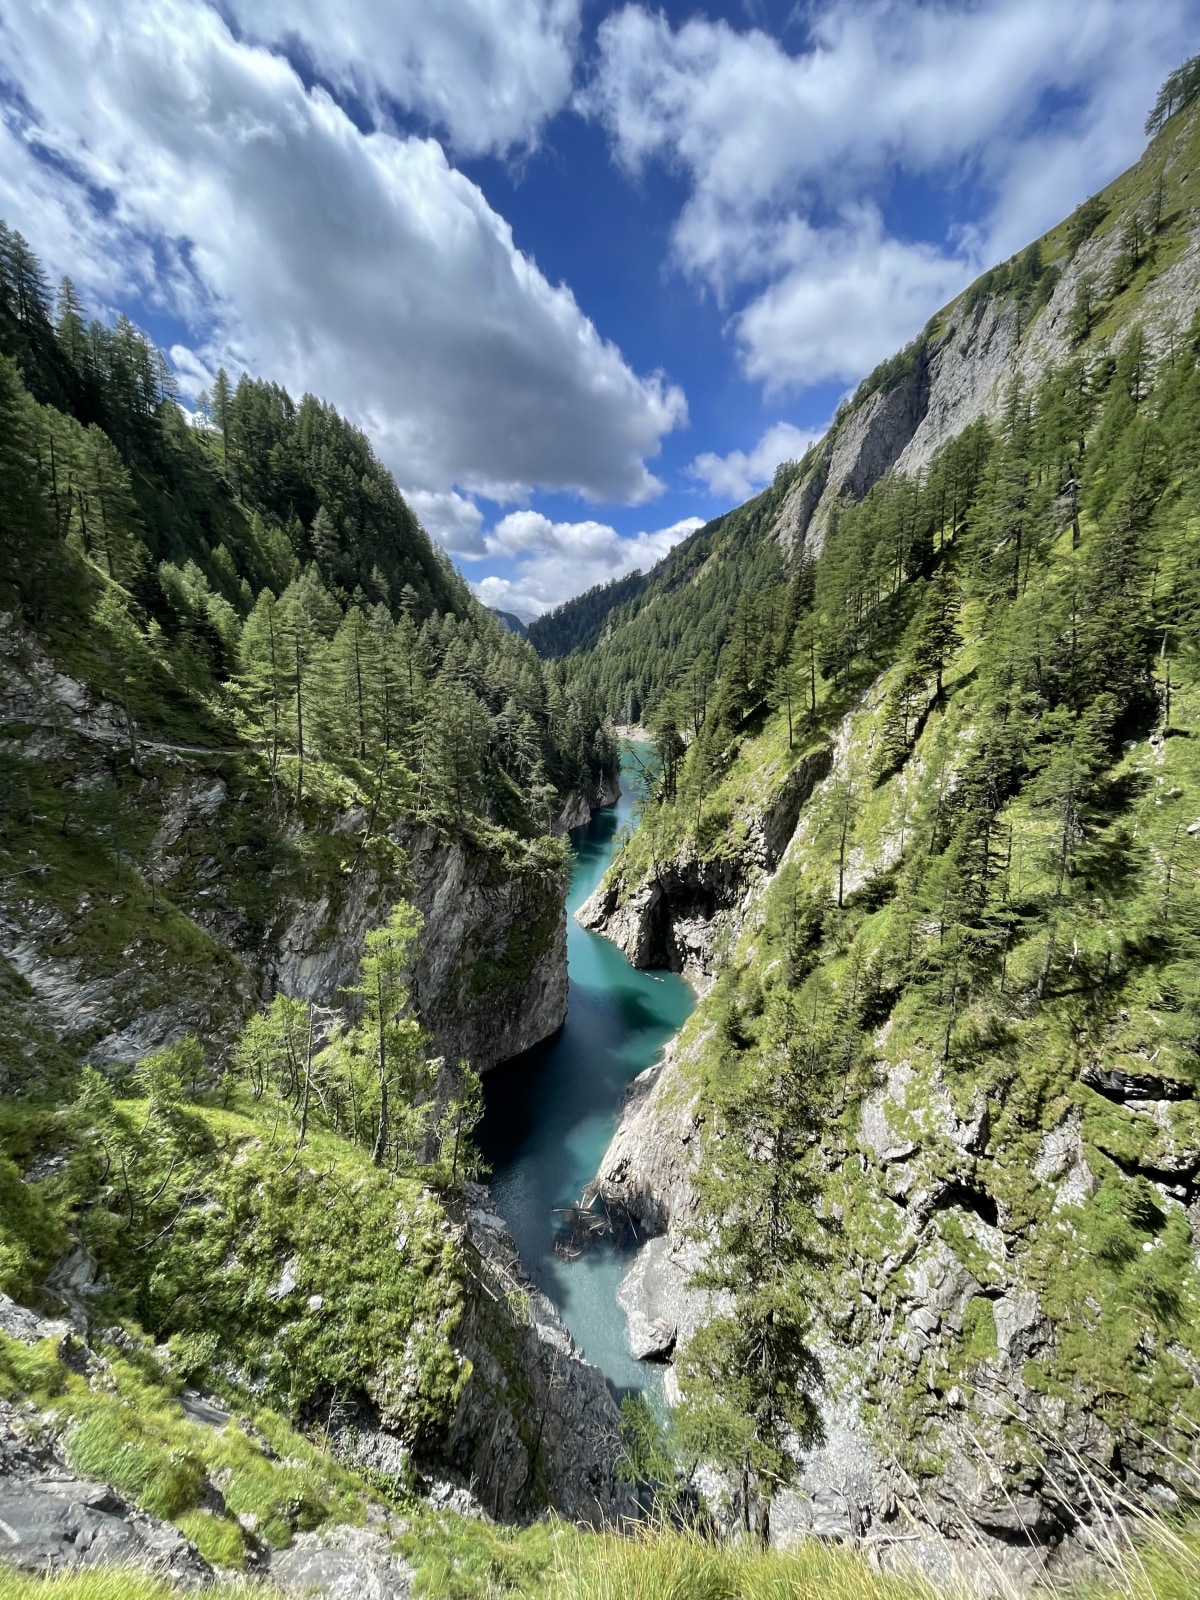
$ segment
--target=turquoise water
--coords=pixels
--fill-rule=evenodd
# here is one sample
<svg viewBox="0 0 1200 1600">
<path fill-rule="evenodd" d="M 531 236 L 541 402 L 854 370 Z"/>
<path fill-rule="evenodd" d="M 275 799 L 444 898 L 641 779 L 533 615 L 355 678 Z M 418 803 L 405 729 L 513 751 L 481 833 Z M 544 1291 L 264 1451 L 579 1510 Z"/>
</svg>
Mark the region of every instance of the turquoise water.
<svg viewBox="0 0 1200 1600">
<path fill-rule="evenodd" d="M 562 1030 L 550 1040 L 484 1075 L 485 1115 L 476 1137 L 492 1170 L 491 1183 L 498 1211 L 504 1216 L 531 1277 L 557 1305 L 577 1344 L 618 1390 L 646 1387 L 649 1374 L 628 1352 L 624 1317 L 614 1301 L 617 1286 L 631 1257 L 611 1247 L 594 1248 L 572 1263 L 554 1254 L 555 1208 L 571 1204 L 593 1177 L 616 1124 L 626 1085 L 656 1058 L 691 1010 L 694 997 L 678 974 L 637 972 L 613 943 L 580 929 L 572 914 L 598 884 L 614 852 L 616 833 L 631 815 L 638 785 L 638 750 L 628 745 L 622 753 L 622 799 L 571 835 L 575 858 L 567 904 L 569 987 L 567 1018 Z"/>
</svg>

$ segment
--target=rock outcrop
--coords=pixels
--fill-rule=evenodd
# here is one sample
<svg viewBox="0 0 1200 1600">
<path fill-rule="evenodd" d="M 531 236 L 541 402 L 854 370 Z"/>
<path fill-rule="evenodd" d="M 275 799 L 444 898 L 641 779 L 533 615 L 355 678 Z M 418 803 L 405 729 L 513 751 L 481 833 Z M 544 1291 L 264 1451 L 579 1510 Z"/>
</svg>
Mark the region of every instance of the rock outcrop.
<svg viewBox="0 0 1200 1600">
<path fill-rule="evenodd" d="M 417 1472 L 432 1503 L 512 1522 L 552 1509 L 567 1520 L 595 1527 L 610 1526 L 636 1510 L 634 1496 L 617 1471 L 622 1455 L 620 1415 L 602 1372 L 582 1358 L 555 1307 L 527 1276 L 505 1221 L 494 1212 L 490 1192 L 484 1185 L 466 1185 L 466 1216 L 460 1230 L 468 1261 L 465 1308 L 452 1342 L 468 1376 L 451 1423 L 440 1438 L 427 1440 L 415 1456 L 384 1424 L 377 1408 L 365 1400 L 341 1405 L 330 1435 L 337 1451 L 369 1470 L 405 1479 Z"/>
<path fill-rule="evenodd" d="M 839 499 L 859 499 L 892 468 L 913 475 L 926 467 L 938 449 L 979 417 L 996 418 L 1013 383 L 1032 388 L 1047 367 L 1067 361 L 1073 353 L 1068 321 L 1082 282 L 1107 282 L 1120 248 L 1120 229 L 1109 229 L 1087 240 L 1065 265 L 1046 305 L 1028 327 L 1010 296 L 985 297 L 969 308 L 965 295 L 951 305 L 916 345 L 910 370 L 891 386 L 879 389 L 851 408 L 826 437 L 809 470 L 791 489 L 776 515 L 774 535 L 789 550 L 802 545 L 812 557 L 821 550 L 831 511 Z M 1200 232 L 1192 232 L 1185 249 L 1142 291 L 1140 319 L 1155 350 L 1164 349 L 1172 330 L 1186 327 L 1200 303 Z"/>
<path fill-rule="evenodd" d="M 568 869 L 556 858 L 548 861 L 532 846 L 498 868 L 494 856 L 464 841 L 447 841 L 430 828 L 409 826 L 394 835 L 407 860 L 407 873 L 397 881 L 368 866 L 359 880 L 330 887 L 318 899 L 292 903 L 282 926 L 260 951 L 264 988 L 331 1002 L 355 979 L 366 933 L 384 919 L 402 891 L 424 915 L 419 957 L 412 974 L 413 997 L 422 1022 L 432 1035 L 434 1052 L 452 1061 L 466 1058 L 482 1072 L 553 1034 L 565 1019 L 567 998 L 565 899 Z M 337 832 L 353 840 L 366 818 L 351 816 L 337 819 Z"/>
<path fill-rule="evenodd" d="M 485 1069 L 526 1049 L 561 1027 L 566 1007 L 565 865 L 557 848 L 515 842 L 505 854 L 412 822 L 380 838 L 364 809 L 307 808 L 303 818 L 276 810 L 242 750 L 205 750 L 140 739 L 138 772 L 131 771 L 124 720 L 118 710 L 54 667 L 31 634 L 0 627 L 0 694 L 6 723 L 20 731 L 21 748 L 63 779 L 64 837 L 71 835 L 71 796 L 109 796 L 131 830 L 152 835 L 139 883 L 90 887 L 66 905 L 53 867 L 7 886 L 0 900 L 0 954 L 27 984 L 42 1027 L 61 1042 L 99 1061 L 129 1063 L 189 1030 L 224 1045 L 255 1007 L 277 990 L 333 1004 L 356 975 L 366 933 L 385 920 L 399 895 L 410 897 L 425 918 L 420 957 L 413 975 L 414 996 L 436 1053 Z M 143 891 L 151 902 L 145 926 L 131 918 L 126 937 L 113 946 L 113 913 Z"/>
<path fill-rule="evenodd" d="M 580 926 L 613 940 L 636 968 L 658 967 L 680 972 L 702 988 L 711 977 L 717 955 L 740 924 L 745 898 L 757 881 L 775 869 L 793 833 L 802 808 L 829 769 L 833 752 L 825 747 L 807 754 L 781 771 L 771 770 L 763 774 L 764 800 L 749 818 L 744 845 L 735 852 L 705 857 L 692 850 L 648 870 L 638 882 L 625 882 L 619 861 L 575 914 Z"/>
<path fill-rule="evenodd" d="M 615 778 L 602 783 L 595 794 L 586 794 L 573 788 L 564 798 L 554 822 L 553 831 L 557 834 L 564 834 L 576 828 L 585 826 L 591 821 L 595 811 L 614 805 L 620 797 L 621 791 L 619 780 Z"/>
<path fill-rule="evenodd" d="M 493 1211 L 489 1191 L 481 1185 L 468 1185 L 468 1237 L 477 1254 L 479 1268 L 459 1342 L 474 1368 L 442 1454 L 496 1517 L 509 1520 L 547 1502 L 567 1519 L 598 1527 L 614 1525 L 637 1510 L 632 1490 L 617 1473 L 623 1447 L 619 1434 L 620 1416 L 602 1372 L 582 1358 L 555 1307 L 527 1278 L 506 1225 Z"/>
</svg>

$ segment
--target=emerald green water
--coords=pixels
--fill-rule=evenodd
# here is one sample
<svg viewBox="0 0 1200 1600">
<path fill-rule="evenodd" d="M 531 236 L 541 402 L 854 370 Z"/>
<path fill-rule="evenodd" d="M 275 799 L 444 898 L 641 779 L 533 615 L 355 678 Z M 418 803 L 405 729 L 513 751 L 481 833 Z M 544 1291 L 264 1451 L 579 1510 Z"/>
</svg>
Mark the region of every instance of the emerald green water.
<svg viewBox="0 0 1200 1600">
<path fill-rule="evenodd" d="M 575 857 L 567 905 L 569 992 L 565 1026 L 552 1039 L 484 1075 L 485 1114 L 476 1137 L 492 1170 L 491 1183 L 497 1210 L 504 1216 L 531 1277 L 558 1307 L 577 1344 L 618 1390 L 646 1387 L 648 1371 L 628 1354 L 624 1317 L 614 1299 L 619 1280 L 630 1264 L 630 1256 L 609 1246 L 594 1248 L 572 1263 L 554 1254 L 555 1208 L 571 1204 L 594 1175 L 616 1125 L 623 1092 L 630 1081 L 653 1061 L 693 1007 L 693 995 L 678 974 L 635 971 L 615 945 L 578 927 L 572 914 L 599 882 L 614 852 L 616 832 L 631 816 L 639 779 L 637 750 L 627 745 L 622 754 L 622 799 L 571 835 Z"/>
</svg>

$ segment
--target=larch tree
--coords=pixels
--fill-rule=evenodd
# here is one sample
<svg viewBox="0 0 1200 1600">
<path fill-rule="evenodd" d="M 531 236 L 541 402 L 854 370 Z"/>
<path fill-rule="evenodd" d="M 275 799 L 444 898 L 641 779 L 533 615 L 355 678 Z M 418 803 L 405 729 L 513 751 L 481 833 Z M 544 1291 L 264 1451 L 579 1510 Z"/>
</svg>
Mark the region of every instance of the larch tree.
<svg viewBox="0 0 1200 1600">
<path fill-rule="evenodd" d="M 698 1459 L 714 1460 L 741 1476 L 743 1526 L 752 1531 L 751 1502 L 757 1502 L 754 1530 L 765 1548 L 769 1540 L 771 1505 L 779 1489 L 794 1481 L 798 1468 L 793 1447 L 810 1448 L 824 1436 L 816 1398 L 823 1371 L 813 1347 L 812 1303 L 824 1252 L 816 1204 L 820 1193 L 813 1154 L 822 1122 L 819 1079 L 813 1071 L 796 997 L 781 987 L 771 997 L 763 1042 L 755 1058 L 742 1066 L 719 1101 L 699 1178 L 699 1217 L 695 1235 L 705 1250 L 705 1264 L 693 1277 L 693 1286 L 715 1292 L 721 1307 L 686 1344 L 676 1361 L 684 1401 L 677 1425 L 681 1448 Z"/>
</svg>

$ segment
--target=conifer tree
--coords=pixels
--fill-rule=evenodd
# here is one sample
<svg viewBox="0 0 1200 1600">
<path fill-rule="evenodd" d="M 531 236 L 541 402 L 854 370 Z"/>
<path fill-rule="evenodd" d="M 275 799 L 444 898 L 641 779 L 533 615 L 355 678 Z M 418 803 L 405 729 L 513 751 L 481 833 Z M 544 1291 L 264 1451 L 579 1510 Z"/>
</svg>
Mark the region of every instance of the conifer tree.
<svg viewBox="0 0 1200 1600">
<path fill-rule="evenodd" d="M 699 1180 L 700 1206 L 696 1235 L 706 1248 L 706 1261 L 692 1283 L 725 1297 L 729 1308 L 707 1320 L 679 1354 L 676 1364 L 684 1400 L 678 1427 L 684 1450 L 729 1467 L 741 1475 L 743 1519 L 750 1532 L 752 1497 L 757 1499 L 755 1530 L 764 1547 L 769 1541 L 771 1504 L 778 1490 L 796 1478 L 793 1439 L 805 1450 L 822 1440 L 822 1426 L 814 1395 L 823 1374 L 812 1344 L 812 1300 L 823 1253 L 815 1206 L 820 1191 L 813 1167 L 814 1147 L 822 1125 L 818 1088 L 795 995 L 778 988 L 771 997 L 762 1049 L 720 1101 Z"/>
<path fill-rule="evenodd" d="M 425 1037 L 412 1012 L 411 995 L 406 981 L 423 921 L 420 913 L 406 901 L 398 902 L 385 925 L 368 933 L 358 982 L 346 992 L 362 998 L 363 1018 L 352 1034 L 352 1048 L 374 1066 L 376 1103 L 372 1161 L 381 1166 L 394 1149 L 411 1154 L 419 1150 L 430 1107 L 423 1099 L 431 1084 L 431 1067 L 424 1054 Z"/>
</svg>

